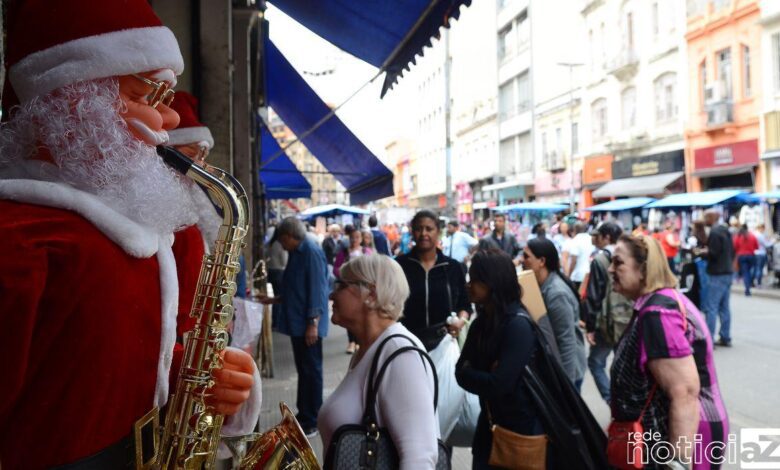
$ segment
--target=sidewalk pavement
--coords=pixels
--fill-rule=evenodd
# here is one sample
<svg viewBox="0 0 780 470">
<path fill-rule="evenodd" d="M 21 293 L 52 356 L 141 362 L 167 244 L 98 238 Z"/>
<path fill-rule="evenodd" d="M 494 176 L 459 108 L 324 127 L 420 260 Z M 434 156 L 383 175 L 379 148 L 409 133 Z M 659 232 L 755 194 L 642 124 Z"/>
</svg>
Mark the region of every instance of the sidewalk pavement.
<svg viewBox="0 0 780 470">
<path fill-rule="evenodd" d="M 780 289 L 764 285 L 760 288 L 755 287 L 751 289 L 751 295 L 755 297 L 759 297 L 771 299 L 775 299 L 780 300 Z M 739 296 L 744 296 L 744 286 L 741 282 L 732 284 L 731 289 L 731 293 L 741 295 Z"/>
<path fill-rule="evenodd" d="M 263 433 L 280 422 L 279 402 L 284 401 L 294 412 L 296 408 L 296 398 L 297 376 L 294 364 L 290 339 L 274 331 L 273 336 L 274 366 L 275 370 L 275 378 L 263 378 L 262 385 L 263 395 L 260 428 Z M 324 400 L 330 395 L 345 376 L 351 356 L 344 353 L 347 345 L 346 329 L 331 324 L 328 336 L 323 343 L 323 360 Z M 606 427 L 609 421 L 609 411 L 603 400 L 599 396 L 590 373 L 587 371 L 581 394 L 602 426 Z M 452 470 L 467 470 L 471 468 L 471 448 L 454 448 L 452 460 Z M 318 436 L 311 439 L 311 444 L 320 462 L 324 462 L 324 454 L 321 438 Z"/>
</svg>

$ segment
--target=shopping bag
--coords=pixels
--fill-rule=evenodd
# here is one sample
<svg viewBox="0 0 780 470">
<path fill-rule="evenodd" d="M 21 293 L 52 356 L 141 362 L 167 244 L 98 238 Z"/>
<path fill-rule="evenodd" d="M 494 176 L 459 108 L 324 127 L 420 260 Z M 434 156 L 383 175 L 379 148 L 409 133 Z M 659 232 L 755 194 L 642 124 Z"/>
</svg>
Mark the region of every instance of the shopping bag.
<svg viewBox="0 0 780 470">
<path fill-rule="evenodd" d="M 465 398 L 463 401 L 458 419 L 450 434 L 443 439 L 447 445 L 455 447 L 472 447 L 474 434 L 476 430 L 478 418 L 481 410 L 478 396 L 465 391 Z"/>
<path fill-rule="evenodd" d="M 450 335 L 445 335 L 439 343 L 440 344 L 428 353 L 435 365 L 439 384 L 438 416 L 440 428 L 440 434 L 443 440 L 448 436 L 457 423 L 461 410 L 461 406 L 465 398 L 466 393 L 457 383 L 455 377 L 455 368 L 460 354 L 460 350 L 457 340 Z"/>
</svg>

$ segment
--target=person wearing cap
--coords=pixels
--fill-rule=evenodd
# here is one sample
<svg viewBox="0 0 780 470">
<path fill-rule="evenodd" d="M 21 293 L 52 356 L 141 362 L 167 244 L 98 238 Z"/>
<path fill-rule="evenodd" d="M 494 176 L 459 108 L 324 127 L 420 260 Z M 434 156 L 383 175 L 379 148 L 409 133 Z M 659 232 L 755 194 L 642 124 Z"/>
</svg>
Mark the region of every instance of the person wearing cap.
<svg viewBox="0 0 780 470">
<path fill-rule="evenodd" d="M 0 258 L 0 349 L 5 359 L 0 367 L 0 420 L 6 424 L 0 432 L 0 465 L 8 469 L 90 465 L 94 468 L 136 468 L 136 455 L 155 451 L 144 442 L 136 442 L 135 433 L 157 432 L 142 419 L 168 403 L 183 347 L 175 342 L 179 296 L 178 269 L 171 248 L 174 230 L 197 223 L 198 217 L 191 195 L 191 181 L 174 174 L 157 155 L 155 147 L 168 141 L 168 131 L 178 126 L 179 116 L 170 107 L 177 75 L 183 71 L 183 61 L 174 35 L 162 25 L 146 0 L 125 0 L 119 9 L 115 2 L 29 0 L 8 5 L 7 59 L 10 88 L 4 91 L 5 103 L 17 102 L 0 129 L 0 233 L 7 255 Z M 252 429 L 259 414 L 259 377 L 250 355 L 229 349 L 224 355 L 225 368 L 217 373 L 209 404 L 228 417 L 224 432 L 238 434 Z M 180 297 L 192 299 L 193 291 Z"/>
<path fill-rule="evenodd" d="M 590 346 L 588 365 L 600 394 L 608 404 L 610 400 L 610 382 L 606 370 L 607 360 L 627 325 L 633 312 L 632 302 L 613 290 L 611 278 L 608 271 L 617 242 L 622 233 L 621 227 L 612 222 L 604 222 L 590 232 L 593 243 L 597 250 L 590 265 L 590 271 L 587 282 L 584 305 L 586 338 Z"/>
</svg>

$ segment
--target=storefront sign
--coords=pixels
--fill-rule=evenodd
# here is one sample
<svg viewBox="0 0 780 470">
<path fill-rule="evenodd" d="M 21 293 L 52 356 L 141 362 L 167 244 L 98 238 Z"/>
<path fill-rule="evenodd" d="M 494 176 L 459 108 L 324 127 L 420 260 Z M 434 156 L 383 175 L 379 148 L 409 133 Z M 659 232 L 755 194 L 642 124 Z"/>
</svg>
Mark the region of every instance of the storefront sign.
<svg viewBox="0 0 780 470">
<path fill-rule="evenodd" d="M 553 173 L 545 172 L 538 174 L 535 183 L 534 190 L 536 194 L 545 194 L 568 191 L 572 186 L 572 176 L 570 170 L 558 173 Z M 579 190 L 581 183 L 581 171 L 574 171 L 574 189 Z"/>
<path fill-rule="evenodd" d="M 619 179 L 632 177 L 649 176 L 659 174 L 684 171 L 684 151 L 682 149 L 639 157 L 626 158 L 612 162 L 612 175 L 613 179 Z"/>
<path fill-rule="evenodd" d="M 602 155 L 600 156 L 592 157 L 585 159 L 583 169 L 583 184 L 588 185 L 608 182 L 613 179 L 612 166 L 614 157 L 611 155 Z"/>
<path fill-rule="evenodd" d="M 716 168 L 724 168 L 759 164 L 758 140 L 749 140 L 730 144 L 697 149 L 694 151 L 694 164 L 695 170 L 700 170 Z"/>
</svg>

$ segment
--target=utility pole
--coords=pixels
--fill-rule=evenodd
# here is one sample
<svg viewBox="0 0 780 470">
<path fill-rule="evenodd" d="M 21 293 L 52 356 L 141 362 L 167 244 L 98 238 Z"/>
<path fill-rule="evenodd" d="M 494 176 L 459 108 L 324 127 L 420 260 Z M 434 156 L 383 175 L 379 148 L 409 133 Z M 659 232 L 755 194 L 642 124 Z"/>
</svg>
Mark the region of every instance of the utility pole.
<svg viewBox="0 0 780 470">
<path fill-rule="evenodd" d="M 569 72 L 569 115 L 570 147 L 569 164 L 570 178 L 569 201 L 570 214 L 574 212 L 575 204 L 574 181 L 575 182 L 574 156 L 574 135 L 573 131 L 574 115 L 574 99 L 573 94 L 574 90 L 573 79 L 573 69 L 583 65 L 582 63 L 564 62 L 560 62 L 556 65 L 567 67 Z"/>
<path fill-rule="evenodd" d="M 452 186 L 452 152 L 451 129 L 451 105 L 450 90 L 451 68 L 450 45 L 450 30 L 445 27 L 444 32 L 445 63 L 444 68 L 445 94 L 445 101 L 444 105 L 445 113 L 445 155 L 446 177 L 446 200 L 445 215 L 450 216 L 455 216 Z"/>
</svg>

